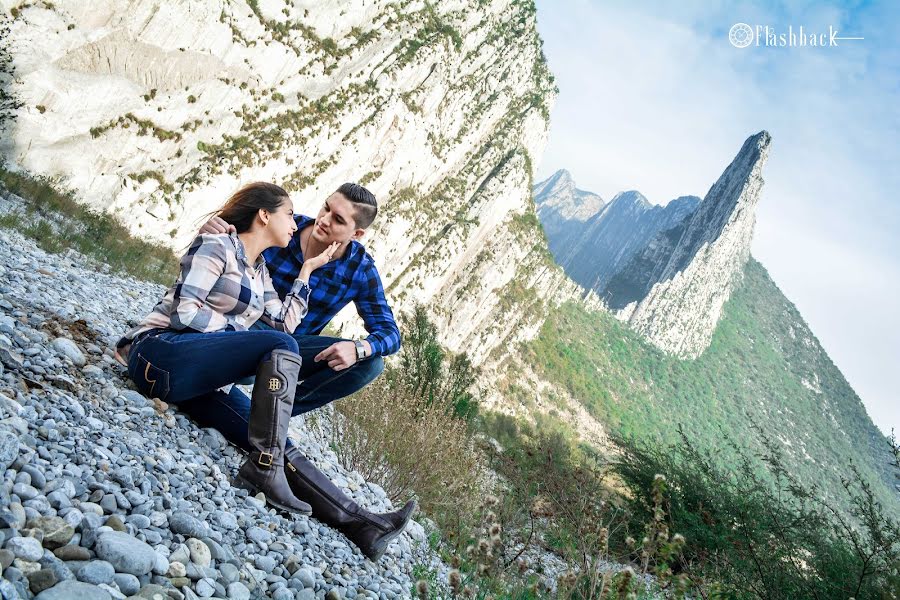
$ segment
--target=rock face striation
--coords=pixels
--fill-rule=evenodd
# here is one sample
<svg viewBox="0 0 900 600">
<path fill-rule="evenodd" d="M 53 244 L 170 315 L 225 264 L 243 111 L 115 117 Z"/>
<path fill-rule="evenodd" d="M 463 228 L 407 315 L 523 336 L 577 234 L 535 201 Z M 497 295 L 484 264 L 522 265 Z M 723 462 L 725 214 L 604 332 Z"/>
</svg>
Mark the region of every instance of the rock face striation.
<svg viewBox="0 0 900 600">
<path fill-rule="evenodd" d="M 361 181 L 380 198 L 380 215 L 366 237 L 396 310 L 427 302 L 449 348 L 468 351 L 476 363 L 540 327 L 543 303 L 578 298 L 578 290 L 547 257 L 531 200 L 531 165 L 542 153 L 556 90 L 541 49 L 532 1 L 501 0 L 398 4 L 384 0 L 316 3 L 315 8 L 280 0 L 223 3 L 212 0 L 157 2 L 153 0 L 100 4 L 63 0 L 54 3 L 22 4 L 13 13 L 3 45 L 15 74 L 5 73 L 0 81 L 20 104 L 0 135 L 0 153 L 8 166 L 55 178 L 88 205 L 116 214 L 135 231 L 183 250 L 194 236 L 202 216 L 218 207 L 241 184 L 254 180 L 271 180 L 291 191 L 297 211 L 314 215 L 324 199 L 344 181 Z M 360 332 L 352 307 L 336 319 L 345 336 Z"/>
<path fill-rule="evenodd" d="M 763 185 L 762 172 L 772 137 L 765 130 L 747 139 L 736 157 L 701 201 L 695 196 L 684 196 L 670 202 L 664 207 L 650 205 L 640 193 L 633 191 L 621 193 L 589 219 L 573 219 L 566 223 L 553 222 L 552 231 L 559 232 L 555 256 L 568 275 L 585 288 L 594 290 L 611 310 L 663 350 L 685 357 L 696 357 L 708 346 L 724 305 L 740 277 L 749 256 L 755 220 L 755 209 Z M 539 215 L 545 205 L 566 205 L 573 202 L 567 189 L 552 182 L 566 180 L 557 174 L 535 187 Z"/>
</svg>

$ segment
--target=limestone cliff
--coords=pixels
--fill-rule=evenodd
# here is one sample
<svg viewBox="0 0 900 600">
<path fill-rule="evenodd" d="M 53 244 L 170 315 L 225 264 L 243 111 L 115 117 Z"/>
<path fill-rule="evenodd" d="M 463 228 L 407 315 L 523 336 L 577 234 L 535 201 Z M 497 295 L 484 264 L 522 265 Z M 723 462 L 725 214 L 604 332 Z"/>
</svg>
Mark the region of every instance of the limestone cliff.
<svg viewBox="0 0 900 600">
<path fill-rule="evenodd" d="M 771 136 L 765 130 L 747 139 L 736 157 L 708 192 L 691 217 L 675 227 L 659 234 L 623 269 L 631 283 L 637 282 L 650 288 L 646 295 L 623 307 L 618 315 L 664 350 L 686 357 L 696 357 L 708 346 L 724 305 L 739 279 L 749 257 L 755 220 L 755 209 L 763 185 L 762 170 L 767 158 Z M 611 282 L 611 288 L 618 282 Z"/>
<path fill-rule="evenodd" d="M 531 201 L 531 163 L 544 149 L 555 88 L 540 47 L 532 1 L 511 0 L 427 2 L 354 0 L 349 2 L 169 0 L 31 3 L 3 1 L 11 22 L 4 44 L 15 72 L 8 86 L 20 103 L 0 140 L 0 152 L 10 166 L 53 178 L 89 205 L 114 213 L 138 232 L 183 249 L 203 218 L 244 181 L 271 179 L 292 191 L 298 211 L 314 214 L 325 197 L 344 181 L 357 180 L 371 188 L 381 200 L 380 217 L 367 236 L 394 307 L 401 310 L 415 301 L 431 302 L 450 349 L 469 351 L 476 363 L 540 327 L 543 304 L 578 296 L 578 290 L 549 259 Z M 360 330 L 350 307 L 337 318 L 346 335 Z"/>
</svg>

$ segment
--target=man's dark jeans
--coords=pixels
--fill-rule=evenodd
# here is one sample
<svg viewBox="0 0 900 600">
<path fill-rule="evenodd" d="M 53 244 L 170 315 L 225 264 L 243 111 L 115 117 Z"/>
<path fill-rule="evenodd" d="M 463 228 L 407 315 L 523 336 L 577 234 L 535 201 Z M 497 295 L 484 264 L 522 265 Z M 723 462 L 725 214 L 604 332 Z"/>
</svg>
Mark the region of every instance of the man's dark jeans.
<svg viewBox="0 0 900 600">
<path fill-rule="evenodd" d="M 296 334 L 292 336 L 299 347 L 298 352 L 303 359 L 292 414 L 296 416 L 323 406 L 334 400 L 345 397 L 361 389 L 380 375 L 384 368 L 384 361 L 379 355 L 359 362 L 344 370 L 334 371 L 327 365 L 327 361 L 314 362 L 314 356 L 334 343 L 347 340 L 325 336 Z M 250 399 L 236 386 L 227 395 L 219 390 L 179 403 L 178 409 L 190 415 L 200 426 L 218 429 L 230 442 L 249 451 L 247 436 L 250 411 Z M 236 380 L 243 378 L 246 374 L 241 374 Z"/>
</svg>

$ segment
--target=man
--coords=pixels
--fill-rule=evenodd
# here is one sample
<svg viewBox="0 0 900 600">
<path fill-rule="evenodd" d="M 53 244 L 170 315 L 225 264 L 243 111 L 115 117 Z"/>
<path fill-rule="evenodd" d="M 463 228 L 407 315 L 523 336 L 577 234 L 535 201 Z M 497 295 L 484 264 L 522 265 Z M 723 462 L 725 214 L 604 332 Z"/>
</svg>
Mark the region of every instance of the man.
<svg viewBox="0 0 900 600">
<path fill-rule="evenodd" d="M 400 333 L 385 297 L 381 280 L 373 260 L 359 241 L 376 217 L 377 205 L 374 195 L 360 184 L 346 183 L 326 199 L 315 219 L 301 215 L 295 216 L 297 230 L 287 248 L 269 248 L 264 255 L 274 286 L 282 298 L 289 292 L 306 258 L 318 256 L 334 242 L 340 243 L 331 260 L 310 275 L 309 311 L 293 334 L 299 345 L 302 362 L 292 415 L 304 413 L 356 392 L 379 376 L 384 368 L 383 357 L 400 350 Z M 380 515 L 368 512 L 351 500 L 293 446 L 285 450 L 285 471 L 292 490 L 297 497 L 311 505 L 314 517 L 340 530 L 372 560 L 378 560 L 391 540 L 403 531 L 416 504 L 410 500 L 400 511 Z M 236 390 L 228 394 L 219 393 L 194 400 L 178 407 L 204 426 L 214 427 L 239 447 L 248 449 L 247 430 L 250 408 L 246 395 Z M 357 341 L 318 335 L 337 313 L 350 302 L 354 302 L 368 333 L 366 339 Z M 218 217 L 214 217 L 201 228 L 200 233 L 227 233 L 234 228 Z"/>
</svg>

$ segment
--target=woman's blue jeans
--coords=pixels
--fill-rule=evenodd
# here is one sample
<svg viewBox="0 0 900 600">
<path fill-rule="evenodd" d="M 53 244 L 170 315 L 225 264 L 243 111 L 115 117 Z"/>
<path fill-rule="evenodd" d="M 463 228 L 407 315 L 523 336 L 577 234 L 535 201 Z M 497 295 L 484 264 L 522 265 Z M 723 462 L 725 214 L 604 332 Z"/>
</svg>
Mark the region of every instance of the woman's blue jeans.
<svg viewBox="0 0 900 600">
<path fill-rule="evenodd" d="M 271 330 L 229 331 L 206 333 L 164 330 L 152 333 L 133 344 L 129 352 L 128 368 L 130 376 L 142 394 L 178 406 L 187 400 L 211 393 L 219 388 L 255 374 L 258 366 L 274 350 L 279 349 L 297 353 L 299 347 L 291 334 Z"/>
<path fill-rule="evenodd" d="M 303 358 L 292 414 L 295 416 L 315 409 L 360 390 L 380 375 L 384 368 L 383 358 L 376 356 L 339 371 L 332 370 L 325 360 L 317 363 L 313 359 L 317 354 L 334 343 L 345 340 L 328 336 L 288 334 L 270 329 L 255 328 L 248 331 L 197 333 L 166 332 L 140 340 L 129 352 L 129 374 L 143 394 L 164 400 L 189 415 L 201 426 L 216 428 L 232 443 L 249 451 L 248 430 L 250 398 L 235 386 L 227 394 L 217 389 L 254 375 L 258 365 L 272 350 L 279 348 L 296 352 Z"/>
</svg>

